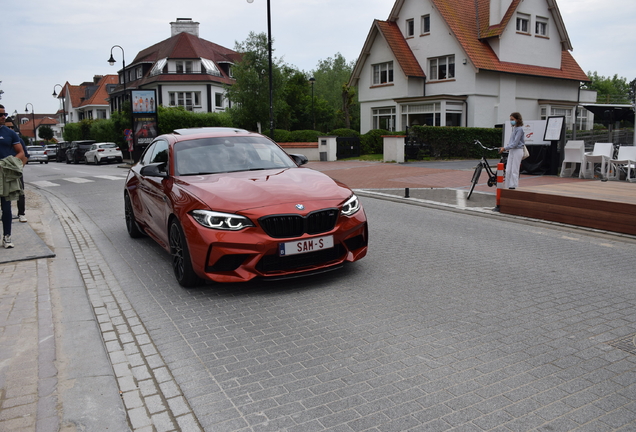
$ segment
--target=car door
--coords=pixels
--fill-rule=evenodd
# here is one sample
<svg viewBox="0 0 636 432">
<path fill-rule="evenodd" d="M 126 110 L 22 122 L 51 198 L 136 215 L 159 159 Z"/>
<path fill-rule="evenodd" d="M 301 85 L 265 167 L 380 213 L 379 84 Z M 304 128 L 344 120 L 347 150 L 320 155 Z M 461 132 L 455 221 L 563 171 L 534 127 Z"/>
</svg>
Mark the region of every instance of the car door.
<svg viewBox="0 0 636 432">
<path fill-rule="evenodd" d="M 140 201 L 145 213 L 145 222 L 149 231 L 161 243 L 168 245 L 168 235 L 167 231 L 168 217 L 171 212 L 171 206 L 167 197 L 168 191 L 166 190 L 173 183 L 169 177 L 160 177 L 139 175 L 139 193 Z M 168 173 L 169 161 L 168 157 L 169 149 L 168 141 L 163 140 L 158 140 L 153 143 L 152 148 L 148 149 L 150 153 L 150 157 L 146 159 L 149 164 L 160 163 L 165 164 L 165 172 Z"/>
</svg>

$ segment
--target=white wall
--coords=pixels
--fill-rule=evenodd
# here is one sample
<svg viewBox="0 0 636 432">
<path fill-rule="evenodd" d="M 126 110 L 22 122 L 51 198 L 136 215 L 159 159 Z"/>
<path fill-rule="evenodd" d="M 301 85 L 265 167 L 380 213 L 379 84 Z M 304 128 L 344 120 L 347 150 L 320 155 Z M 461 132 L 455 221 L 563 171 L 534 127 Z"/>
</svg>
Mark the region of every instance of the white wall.
<svg viewBox="0 0 636 432">
<path fill-rule="evenodd" d="M 497 43 L 495 38 L 490 44 L 501 61 L 555 68 L 561 68 L 561 44 L 555 20 L 548 8 L 547 1 L 525 1 L 520 4 Z M 516 33 L 516 20 L 518 12 L 528 15 L 530 19 L 529 28 L 529 34 Z M 535 23 L 538 16 L 548 19 L 548 38 L 535 35 Z"/>
</svg>

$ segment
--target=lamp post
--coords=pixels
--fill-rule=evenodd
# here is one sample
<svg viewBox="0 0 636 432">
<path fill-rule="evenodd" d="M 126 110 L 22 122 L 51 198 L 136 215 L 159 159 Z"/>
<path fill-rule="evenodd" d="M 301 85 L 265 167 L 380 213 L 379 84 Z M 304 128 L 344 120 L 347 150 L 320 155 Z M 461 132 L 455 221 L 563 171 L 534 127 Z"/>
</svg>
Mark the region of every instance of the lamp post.
<svg viewBox="0 0 636 432">
<path fill-rule="evenodd" d="M 62 98 L 63 110 L 63 123 L 66 127 L 66 120 L 65 101 L 65 97 Z M 56 84 L 54 87 L 54 91 L 52 94 L 53 97 L 57 99 L 58 95 L 55 90 L 57 86 L 60 86 L 62 89 L 63 91 L 63 86 L 59 84 Z"/>
<path fill-rule="evenodd" d="M 274 137 L 274 125 L 273 102 L 273 82 L 272 59 L 272 50 L 271 27 L 271 17 L 270 0 L 267 0 L 267 14 L 268 36 L 268 51 L 269 73 L 269 96 L 270 128 L 270 137 L 273 141 Z M 247 2 L 251 4 L 255 0 L 247 0 Z"/>
<path fill-rule="evenodd" d="M 28 114 L 28 106 L 31 105 L 31 112 L 33 127 L 34 135 L 34 139 L 33 144 L 35 145 L 36 140 L 37 142 L 37 129 L 35 124 L 34 109 L 32 104 L 31 103 L 27 103 L 25 106 L 25 113 Z"/>
<path fill-rule="evenodd" d="M 311 84 L 312 102 L 312 114 L 313 130 L 316 130 L 315 121 L 314 101 L 314 85 L 315 81 L 316 81 L 314 77 L 310 77 L 309 80 Z"/>
<path fill-rule="evenodd" d="M 125 55 L 124 50 L 121 46 L 117 45 L 113 45 L 115 46 L 111 47 L 110 56 L 108 62 L 112 67 L 116 62 L 112 54 L 113 48 L 120 48 L 122 52 L 123 75 L 123 89 L 124 93 L 120 103 L 118 105 L 118 111 L 121 111 L 121 105 L 125 99 L 126 95 L 126 78 L 125 59 Z"/>
</svg>

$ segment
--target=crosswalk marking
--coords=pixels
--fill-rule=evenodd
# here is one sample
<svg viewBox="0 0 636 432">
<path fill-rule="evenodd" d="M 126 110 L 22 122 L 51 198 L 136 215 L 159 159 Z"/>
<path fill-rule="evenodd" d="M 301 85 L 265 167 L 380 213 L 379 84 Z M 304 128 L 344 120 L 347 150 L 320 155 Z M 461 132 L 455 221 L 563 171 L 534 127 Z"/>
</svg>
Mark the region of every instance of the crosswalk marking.
<svg viewBox="0 0 636 432">
<path fill-rule="evenodd" d="M 75 177 L 72 177 L 68 178 L 62 179 L 73 183 L 85 183 L 94 182 L 94 180 L 86 179 L 88 178 Z"/>
<path fill-rule="evenodd" d="M 57 180 L 56 179 L 57 183 L 49 181 L 38 181 L 26 182 L 29 184 L 39 187 L 44 188 L 51 187 L 60 186 L 60 182 L 66 181 L 77 184 L 91 183 L 95 181 L 88 178 L 78 177 L 70 177 L 68 178 L 62 178 Z M 92 176 L 95 178 L 109 180 L 125 180 L 126 176 L 99 175 L 101 176 Z"/>
<path fill-rule="evenodd" d="M 37 181 L 33 182 L 28 182 L 28 183 L 42 188 L 49 187 L 60 186 L 59 184 L 47 181 Z"/>
<path fill-rule="evenodd" d="M 100 176 L 94 176 L 94 177 L 103 179 L 112 180 L 123 180 L 127 177 L 112 176 L 108 175 L 102 175 Z"/>
</svg>

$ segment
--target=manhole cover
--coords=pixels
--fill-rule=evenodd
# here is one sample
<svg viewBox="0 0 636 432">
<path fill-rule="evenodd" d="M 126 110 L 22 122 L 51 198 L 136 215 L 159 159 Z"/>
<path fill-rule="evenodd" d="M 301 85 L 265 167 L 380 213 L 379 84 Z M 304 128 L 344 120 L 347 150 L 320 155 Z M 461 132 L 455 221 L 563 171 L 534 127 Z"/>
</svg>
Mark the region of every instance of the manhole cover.
<svg viewBox="0 0 636 432">
<path fill-rule="evenodd" d="M 608 342 L 609 345 L 634 355 L 636 355 L 636 333 Z"/>
</svg>

